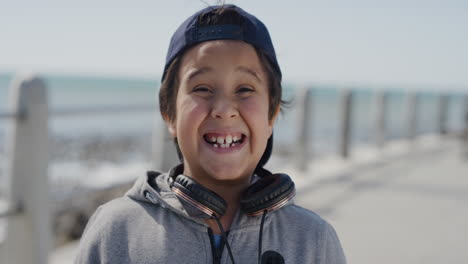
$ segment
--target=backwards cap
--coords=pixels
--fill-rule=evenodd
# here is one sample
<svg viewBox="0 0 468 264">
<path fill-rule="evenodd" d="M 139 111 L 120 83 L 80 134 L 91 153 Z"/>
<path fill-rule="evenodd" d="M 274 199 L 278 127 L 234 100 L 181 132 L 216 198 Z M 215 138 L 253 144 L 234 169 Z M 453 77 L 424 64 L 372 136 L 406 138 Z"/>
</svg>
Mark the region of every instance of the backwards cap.
<svg viewBox="0 0 468 264">
<path fill-rule="evenodd" d="M 272 65 L 277 71 L 281 77 L 281 71 L 277 61 L 275 51 L 268 31 L 265 25 L 254 16 L 248 13 L 242 9 L 234 5 L 225 5 L 221 6 L 211 6 L 203 9 L 197 12 L 182 23 L 171 38 L 165 64 L 162 80 L 164 80 L 168 69 L 173 60 L 184 52 L 189 48 L 199 43 L 211 40 L 241 40 L 254 46 L 255 48 L 260 49 L 264 52 Z M 199 17 L 204 14 L 214 11 L 221 8 L 233 10 L 237 12 L 241 19 L 241 24 L 236 24 L 199 25 Z M 263 167 L 271 156 L 273 144 L 273 134 L 268 140 L 265 151 L 258 164 L 257 168 Z"/>
</svg>

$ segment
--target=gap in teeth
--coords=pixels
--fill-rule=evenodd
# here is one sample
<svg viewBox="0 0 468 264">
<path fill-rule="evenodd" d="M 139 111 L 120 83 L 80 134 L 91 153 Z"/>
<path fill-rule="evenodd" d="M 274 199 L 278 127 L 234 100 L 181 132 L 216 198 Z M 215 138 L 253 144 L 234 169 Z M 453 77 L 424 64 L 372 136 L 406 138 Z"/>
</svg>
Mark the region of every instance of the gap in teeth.
<svg viewBox="0 0 468 264">
<path fill-rule="evenodd" d="M 220 144 L 221 149 L 222 148 L 226 148 L 233 147 L 238 144 L 234 143 L 228 144 L 227 143 L 225 144 Z M 216 143 L 215 146 L 216 149 L 218 147 Z"/>
<path fill-rule="evenodd" d="M 232 147 L 241 143 L 242 139 L 244 136 L 243 135 L 239 136 L 236 136 L 228 135 L 224 137 L 222 136 L 217 136 L 219 137 L 214 136 L 206 137 L 207 142 L 214 145 L 215 148 L 219 147 L 223 148 Z"/>
<path fill-rule="evenodd" d="M 210 138 L 209 139 L 208 141 L 212 143 L 225 144 L 237 143 L 238 142 L 241 140 L 241 137 L 233 136 L 229 135 L 224 138 L 225 137 L 214 137 L 214 136 Z"/>
<path fill-rule="evenodd" d="M 227 144 L 228 143 L 224 144 L 220 144 L 216 143 L 212 145 L 215 147 L 213 148 L 226 148 L 233 147 L 237 145 L 239 145 L 239 143 L 235 143 Z"/>
</svg>

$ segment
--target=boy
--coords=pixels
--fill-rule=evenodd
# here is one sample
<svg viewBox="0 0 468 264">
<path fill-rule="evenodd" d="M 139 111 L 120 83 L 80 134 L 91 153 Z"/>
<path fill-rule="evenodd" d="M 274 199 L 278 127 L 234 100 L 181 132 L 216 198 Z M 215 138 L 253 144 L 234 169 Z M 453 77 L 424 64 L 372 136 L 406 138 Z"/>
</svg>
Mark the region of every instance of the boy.
<svg viewBox="0 0 468 264">
<path fill-rule="evenodd" d="M 134 186 L 125 196 L 101 206 L 90 220 L 82 238 L 76 263 L 328 263 L 345 264 L 345 258 L 334 229 L 317 215 L 293 204 L 291 200 L 295 193 L 294 184 L 286 174 L 272 174 L 263 168 L 271 153 L 273 126 L 281 107 L 281 73 L 268 31 L 261 21 L 234 5 L 206 7 L 187 19 L 174 34 L 171 40 L 160 90 L 160 110 L 176 143 L 182 163 L 166 173 L 150 172 L 137 180 Z"/>
</svg>

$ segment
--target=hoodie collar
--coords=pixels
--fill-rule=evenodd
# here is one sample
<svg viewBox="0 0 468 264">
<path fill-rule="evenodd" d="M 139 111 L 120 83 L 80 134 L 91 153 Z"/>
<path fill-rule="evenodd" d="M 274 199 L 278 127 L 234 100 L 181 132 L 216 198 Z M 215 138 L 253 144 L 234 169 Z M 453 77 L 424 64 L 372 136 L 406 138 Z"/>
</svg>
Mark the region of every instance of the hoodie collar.
<svg viewBox="0 0 468 264">
<path fill-rule="evenodd" d="M 210 217 L 199 210 L 195 207 L 184 201 L 176 196 L 171 189 L 174 179 L 183 172 L 183 164 L 179 164 L 166 173 L 162 173 L 154 171 L 150 171 L 138 178 L 133 186 L 126 194 L 126 196 L 139 201 L 160 205 L 161 207 L 206 227 L 209 227 L 204 220 L 210 218 Z M 254 217 L 250 217 L 238 210 L 235 216 L 230 230 L 239 229 L 251 226 L 258 226 L 261 220 L 261 216 Z M 261 178 L 255 174 L 252 178 L 252 184 Z M 270 214 L 267 214 L 265 221 L 268 223 Z"/>
<path fill-rule="evenodd" d="M 180 164 L 170 170 L 168 173 L 162 173 L 154 171 L 148 171 L 146 174 L 139 177 L 133 186 L 126 194 L 129 197 L 136 200 L 160 205 L 161 207 L 169 210 L 184 217 L 189 218 L 192 220 L 197 220 L 191 216 L 184 206 L 174 193 L 172 192 L 171 187 L 173 180 L 171 176 L 179 172 L 180 168 Z M 201 223 L 202 221 L 195 221 Z"/>
</svg>

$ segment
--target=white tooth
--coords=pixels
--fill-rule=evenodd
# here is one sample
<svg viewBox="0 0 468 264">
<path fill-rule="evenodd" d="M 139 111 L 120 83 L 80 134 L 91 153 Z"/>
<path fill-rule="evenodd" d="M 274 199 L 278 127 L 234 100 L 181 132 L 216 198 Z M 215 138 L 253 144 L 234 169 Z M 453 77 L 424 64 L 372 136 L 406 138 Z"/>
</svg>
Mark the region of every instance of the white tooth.
<svg viewBox="0 0 468 264">
<path fill-rule="evenodd" d="M 228 145 L 232 143 L 232 136 L 230 135 L 229 134 L 226 138 L 226 142 Z"/>
<path fill-rule="evenodd" d="M 213 136 L 211 138 L 211 142 L 216 142 L 217 140 L 217 138 Z"/>
<path fill-rule="evenodd" d="M 217 143 L 222 144 L 224 143 L 224 138 L 222 137 L 217 137 Z"/>
<path fill-rule="evenodd" d="M 221 148 L 226 148 L 226 144 L 221 144 Z"/>
<path fill-rule="evenodd" d="M 234 142 L 236 142 L 240 139 L 236 136 L 234 136 L 233 139 Z"/>
<path fill-rule="evenodd" d="M 218 144 L 214 144 L 214 147 L 217 148 L 218 148 Z"/>
</svg>

